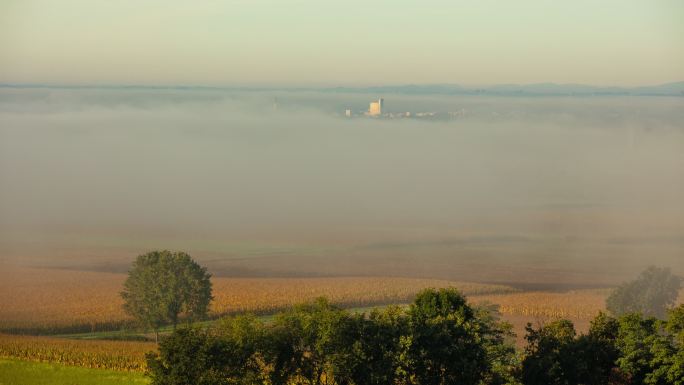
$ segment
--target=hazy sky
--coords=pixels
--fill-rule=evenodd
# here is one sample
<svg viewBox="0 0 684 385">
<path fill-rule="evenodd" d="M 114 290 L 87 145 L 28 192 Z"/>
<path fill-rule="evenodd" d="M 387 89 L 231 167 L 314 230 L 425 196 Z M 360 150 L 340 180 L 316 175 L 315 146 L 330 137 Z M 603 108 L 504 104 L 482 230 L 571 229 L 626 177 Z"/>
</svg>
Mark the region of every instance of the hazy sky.
<svg viewBox="0 0 684 385">
<path fill-rule="evenodd" d="M 549 82 L 607 85 L 642 85 L 684 80 L 684 1 L 638 1 L 614 0 L 599 1 L 438 1 L 434 0 L 404 1 L 237 0 L 192 2 L 176 0 L 151 1 L 67 0 L 0 0 L 0 83 L 177 84 L 236 85 L 343 85 L 409 83 L 448 83 L 473 84 Z"/>
</svg>

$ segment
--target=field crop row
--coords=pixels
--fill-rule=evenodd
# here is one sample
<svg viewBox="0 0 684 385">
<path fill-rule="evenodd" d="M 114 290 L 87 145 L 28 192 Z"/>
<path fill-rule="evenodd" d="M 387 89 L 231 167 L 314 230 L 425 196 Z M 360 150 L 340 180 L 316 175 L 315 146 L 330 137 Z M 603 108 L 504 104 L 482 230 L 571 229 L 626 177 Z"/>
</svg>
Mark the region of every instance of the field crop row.
<svg viewBox="0 0 684 385">
<path fill-rule="evenodd" d="M 0 357 L 11 358 L 43 362 L 50 362 L 89 368 L 108 369 L 122 371 L 142 371 L 146 368 L 145 354 L 150 351 L 156 350 L 156 344 L 147 342 L 117 341 L 106 341 L 102 340 L 94 341 L 72 340 L 48 337 L 20 336 L 0 334 Z"/>
</svg>

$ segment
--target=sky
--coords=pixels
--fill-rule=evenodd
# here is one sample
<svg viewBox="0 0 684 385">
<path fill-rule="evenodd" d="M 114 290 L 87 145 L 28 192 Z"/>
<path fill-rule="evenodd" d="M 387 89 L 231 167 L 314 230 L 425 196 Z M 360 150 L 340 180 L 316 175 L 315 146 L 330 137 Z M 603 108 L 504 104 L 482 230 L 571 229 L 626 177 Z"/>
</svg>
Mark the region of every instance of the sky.
<svg viewBox="0 0 684 385">
<path fill-rule="evenodd" d="M 311 86 L 452 83 L 468 85 L 547 82 L 629 86 L 684 81 L 684 2 L 677 0 L 631 1 L 627 0 L 579 1 L 524 0 L 516 1 L 397 1 L 244 0 L 187 2 L 179 0 L 119 1 L 97 0 L 0 0 L 0 83 L 199 85 L 224 86 L 304 85 Z"/>
</svg>

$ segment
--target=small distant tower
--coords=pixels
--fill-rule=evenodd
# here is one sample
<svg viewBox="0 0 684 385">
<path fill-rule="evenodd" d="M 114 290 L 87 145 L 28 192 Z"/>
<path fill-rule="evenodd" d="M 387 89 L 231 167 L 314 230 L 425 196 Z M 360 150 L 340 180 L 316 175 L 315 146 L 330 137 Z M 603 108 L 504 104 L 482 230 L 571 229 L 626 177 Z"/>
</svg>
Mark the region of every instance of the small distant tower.
<svg viewBox="0 0 684 385">
<path fill-rule="evenodd" d="M 348 108 L 348 109 L 345 110 L 345 115 L 347 118 L 351 118 L 352 116 L 352 110 Z"/>
<path fill-rule="evenodd" d="M 369 106 L 368 116 L 378 116 L 382 115 L 382 112 L 384 104 L 384 99 L 381 98 L 377 101 L 371 102 Z"/>
</svg>

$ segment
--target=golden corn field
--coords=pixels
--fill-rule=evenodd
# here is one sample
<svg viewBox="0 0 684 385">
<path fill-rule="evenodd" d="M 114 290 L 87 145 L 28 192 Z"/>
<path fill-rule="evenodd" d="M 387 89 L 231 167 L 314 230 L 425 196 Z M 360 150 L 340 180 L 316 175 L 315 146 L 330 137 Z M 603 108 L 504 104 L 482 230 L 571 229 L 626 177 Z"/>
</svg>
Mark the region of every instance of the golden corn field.
<svg viewBox="0 0 684 385">
<path fill-rule="evenodd" d="M 125 278 L 124 274 L 48 269 L 41 269 L 12 267 L 0 269 L 0 330 L 44 334 L 115 330 L 132 321 L 122 311 L 122 301 L 119 295 Z M 334 303 L 346 306 L 359 306 L 407 302 L 420 290 L 429 287 L 456 286 L 467 295 L 513 292 L 512 288 L 504 286 L 426 279 L 361 277 L 340 278 L 212 278 L 215 299 L 212 304 L 212 312 L 214 316 L 237 312 L 268 313 L 321 296 L 326 296 Z"/>
<path fill-rule="evenodd" d="M 553 318 L 561 318 L 587 320 L 593 319 L 598 312 L 605 309 L 605 300 L 610 293 L 610 289 L 591 289 L 589 290 L 577 290 L 557 293 L 551 292 L 527 292 L 493 295 L 483 295 L 472 297 L 471 301 L 475 303 L 487 301 L 499 305 L 500 314 L 532 317 Z"/>
<path fill-rule="evenodd" d="M 587 289 L 585 290 L 575 290 L 564 292 L 544 292 L 536 291 L 487 295 L 479 295 L 470 297 L 473 303 L 484 302 L 489 302 L 499 305 L 499 313 L 506 315 L 524 316 L 536 318 L 548 318 L 552 319 L 563 318 L 574 320 L 592 320 L 599 311 L 605 310 L 605 301 L 612 289 Z M 677 304 L 684 304 L 684 288 L 680 293 Z"/>
<path fill-rule="evenodd" d="M 458 287 L 474 303 L 490 302 L 498 305 L 503 318 L 513 323 L 520 345 L 523 341 L 525 324 L 560 318 L 572 319 L 580 332 L 586 331 L 590 320 L 603 308 L 610 289 L 579 290 L 564 292 L 519 292 L 507 286 L 427 279 L 372 277 L 306 278 L 219 278 L 211 278 L 214 286 L 213 316 L 242 312 L 251 312 L 267 314 L 323 295 L 338 305 L 351 307 L 410 302 L 419 290 L 429 287 Z M 0 331 L 42 334 L 116 330 L 132 322 L 122 311 L 120 294 L 125 274 L 46 269 L 3 267 L 0 271 Z M 56 338 L 12 336 L 0 334 L 0 355 L 33 360 L 57 362 L 95 368 L 102 367 L 121 370 L 142 370 L 144 363 L 144 353 L 154 348 L 154 344 L 139 342 L 69 340 Z M 684 303 L 684 290 L 681 290 L 678 303 Z"/>
<path fill-rule="evenodd" d="M 85 331 L 116 329 L 126 318 L 122 311 L 119 295 L 124 276 L 120 274 L 101 273 L 52 269 L 41 269 L 10 267 L 3 266 L 0 272 L 0 330 L 12 330 L 17 328 L 28 331 L 44 330 L 46 333 L 55 332 Z"/>
<path fill-rule="evenodd" d="M 501 314 L 554 318 L 591 319 L 602 308 L 609 290 L 579 290 L 561 293 L 547 292 L 517 292 L 508 286 L 470 283 L 431 279 L 359 277 L 321 278 L 212 278 L 215 298 L 211 305 L 214 316 L 238 312 L 270 313 L 323 295 L 341 306 L 360 306 L 409 302 L 422 288 L 456 286 L 474 302 L 488 301 L 500 305 Z M 49 269 L 3 267 L 0 272 L 0 330 L 42 333 L 63 333 L 89 331 L 115 330 L 132 321 L 122 312 L 120 293 L 125 274 Z M 684 303 L 684 290 L 678 302 Z"/>
<path fill-rule="evenodd" d="M 339 278 L 311 278 L 303 279 L 281 278 L 245 278 L 225 279 L 219 278 L 214 280 L 214 291 L 213 312 L 221 314 L 246 311 L 268 313 L 321 296 L 327 297 L 332 303 L 348 307 L 395 303 L 405 303 L 413 300 L 416 293 L 425 288 L 457 287 L 466 295 L 490 294 L 514 292 L 512 288 L 505 286 L 428 279 L 361 277 L 343 277 Z"/>
<path fill-rule="evenodd" d="M 513 330 L 516 334 L 516 345 L 520 348 L 525 346 L 525 327 L 528 322 L 536 326 L 560 318 L 572 320 L 578 334 L 588 332 L 590 323 L 599 311 L 605 310 L 605 298 L 610 294 L 610 289 L 590 289 L 588 290 L 576 290 L 565 292 L 524 292 L 496 295 L 483 295 L 470 297 L 470 301 L 475 304 L 487 302 L 499 305 L 499 311 L 502 315 L 502 319 L 512 324 Z M 677 304 L 684 303 L 684 288 L 680 293 Z"/>
<path fill-rule="evenodd" d="M 67 365 L 125 371 L 142 371 L 146 368 L 145 354 L 156 349 L 156 344 L 147 342 L 117 341 L 105 341 L 101 340 L 95 341 L 73 340 L 45 337 L 19 336 L 0 334 L 0 357 L 13 358 L 35 361 L 60 363 Z"/>
</svg>

